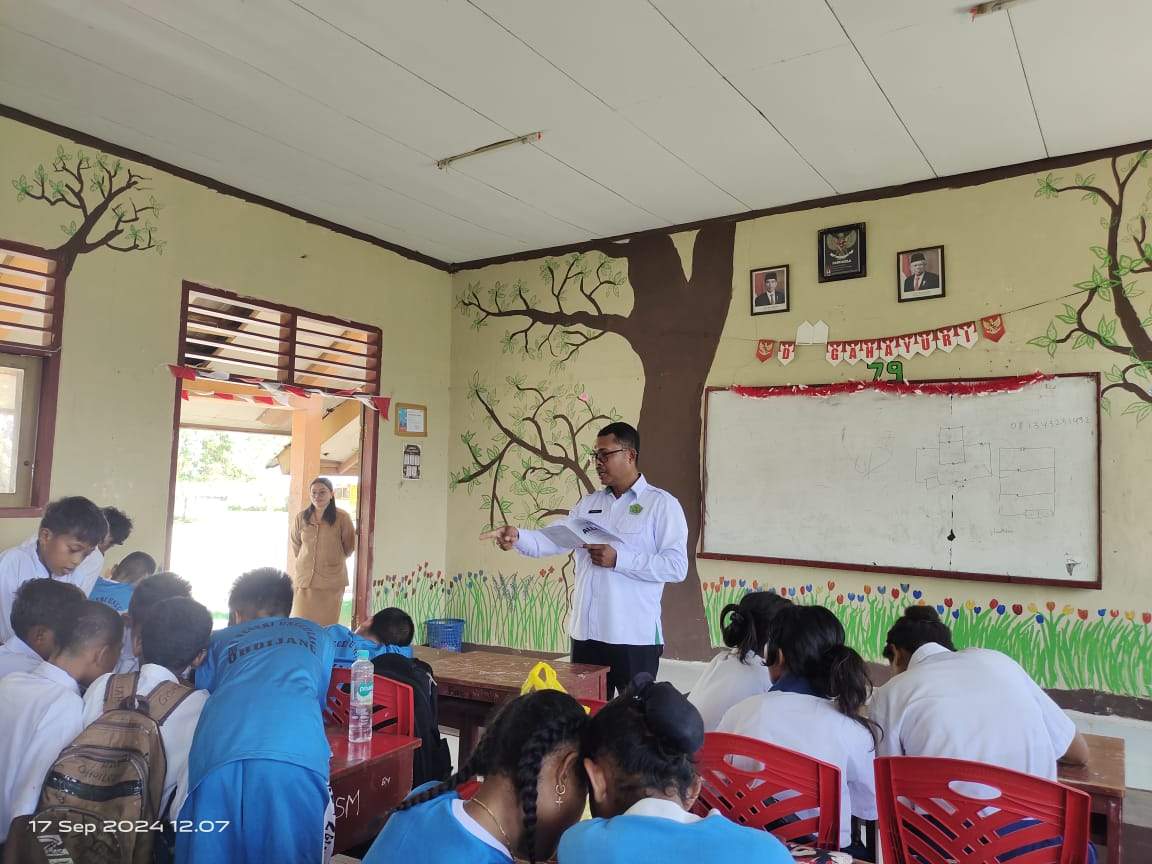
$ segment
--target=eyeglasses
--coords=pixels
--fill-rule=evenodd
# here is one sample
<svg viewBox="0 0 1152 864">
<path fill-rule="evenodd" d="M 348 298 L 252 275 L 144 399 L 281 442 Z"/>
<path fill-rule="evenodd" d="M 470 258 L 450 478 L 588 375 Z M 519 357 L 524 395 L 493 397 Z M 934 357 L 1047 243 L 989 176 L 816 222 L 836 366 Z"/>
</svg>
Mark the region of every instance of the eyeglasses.
<svg viewBox="0 0 1152 864">
<path fill-rule="evenodd" d="M 616 448 L 618 449 L 606 451 L 594 451 L 592 457 L 596 463 L 603 463 L 607 461 L 608 457 L 616 453 L 623 452 L 629 448 Z"/>
</svg>

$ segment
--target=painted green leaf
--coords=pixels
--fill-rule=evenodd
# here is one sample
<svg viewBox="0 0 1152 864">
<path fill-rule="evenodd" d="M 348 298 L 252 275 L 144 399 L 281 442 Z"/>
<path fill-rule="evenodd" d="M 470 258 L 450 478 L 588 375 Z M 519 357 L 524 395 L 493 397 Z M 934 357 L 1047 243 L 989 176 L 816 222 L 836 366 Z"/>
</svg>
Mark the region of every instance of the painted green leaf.
<svg viewBox="0 0 1152 864">
<path fill-rule="evenodd" d="M 1110 256 L 1106 248 L 1098 245 L 1090 247 L 1090 250 L 1095 254 L 1097 258 L 1106 263 L 1110 261 Z"/>
<path fill-rule="evenodd" d="M 1131 414 L 1135 415 L 1138 424 L 1152 412 L 1152 403 L 1146 402 L 1133 402 L 1122 412 L 1124 415 Z"/>
<path fill-rule="evenodd" d="M 1046 333 L 1046 335 L 1050 341 L 1058 338 L 1058 332 L 1056 328 L 1054 323 L 1049 323 Z"/>
<path fill-rule="evenodd" d="M 1075 309 L 1069 304 L 1064 304 L 1064 313 L 1057 315 L 1058 320 L 1068 324 L 1075 324 L 1077 321 L 1077 314 Z"/>
<path fill-rule="evenodd" d="M 1142 364 L 1134 367 L 1133 372 L 1140 377 L 1146 379 L 1144 380 L 1149 380 L 1149 372 L 1147 368 Z"/>
<path fill-rule="evenodd" d="M 1118 366 L 1114 365 L 1110 371 L 1105 373 L 1106 380 L 1112 383 L 1120 383 L 1123 379 L 1122 372 Z"/>
<path fill-rule="evenodd" d="M 1072 346 L 1073 350 L 1083 347 L 1094 347 L 1095 341 L 1091 335 L 1086 333 L 1080 333 L 1077 337 Z"/>
<path fill-rule="evenodd" d="M 1107 284 L 1100 284 L 1097 288 L 1098 295 L 1104 300 L 1110 302 L 1112 298 L 1112 293 Z"/>
<path fill-rule="evenodd" d="M 1101 401 L 1101 406 L 1105 413 L 1111 415 L 1111 403 L 1109 397 L 1102 397 L 1100 401 Z"/>
</svg>

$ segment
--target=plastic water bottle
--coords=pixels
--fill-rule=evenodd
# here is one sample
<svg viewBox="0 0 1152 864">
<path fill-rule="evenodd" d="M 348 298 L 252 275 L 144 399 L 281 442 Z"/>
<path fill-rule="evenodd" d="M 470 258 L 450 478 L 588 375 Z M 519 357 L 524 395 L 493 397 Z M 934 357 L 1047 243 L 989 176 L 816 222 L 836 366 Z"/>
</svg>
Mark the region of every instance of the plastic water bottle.
<svg viewBox="0 0 1152 864">
<path fill-rule="evenodd" d="M 351 682 L 350 705 L 348 728 L 348 739 L 350 745 L 364 744 L 370 741 L 372 732 L 374 669 L 367 650 L 358 650 L 356 660 L 351 667 Z"/>
</svg>

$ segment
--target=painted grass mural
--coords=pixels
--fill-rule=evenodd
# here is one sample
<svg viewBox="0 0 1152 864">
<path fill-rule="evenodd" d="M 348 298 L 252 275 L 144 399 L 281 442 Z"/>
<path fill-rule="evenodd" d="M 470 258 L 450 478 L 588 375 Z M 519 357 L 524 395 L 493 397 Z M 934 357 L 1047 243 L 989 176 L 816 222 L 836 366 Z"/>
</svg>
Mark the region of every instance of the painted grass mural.
<svg viewBox="0 0 1152 864">
<path fill-rule="evenodd" d="M 1002 651 L 1017 660 L 1042 687 L 1069 689 L 1089 689 L 1141 697 L 1152 697 L 1152 613 L 1103 608 L 1092 610 L 1065 605 L 1058 609 L 1055 602 L 1007 605 L 992 597 L 985 605 L 971 599 L 961 603 L 945 597 L 935 608 L 952 628 L 957 647 L 984 647 Z M 923 591 L 904 582 L 895 587 L 864 585 L 862 593 L 837 591 L 834 580 L 822 585 L 768 587 L 756 581 L 726 579 L 702 585 L 712 644 L 721 645 L 719 614 L 725 605 L 736 602 L 750 590 L 778 591 L 798 603 L 822 604 L 835 611 L 845 627 L 848 642 L 870 660 L 880 660 L 887 630 L 908 603 L 929 604 Z"/>
<path fill-rule="evenodd" d="M 432 571 L 425 562 L 406 574 L 390 574 L 373 581 L 373 610 L 395 605 L 408 612 L 417 624 L 417 644 L 425 641 L 425 620 L 437 617 L 455 617 L 465 619 L 464 641 L 472 643 L 497 645 L 548 652 L 567 652 L 569 647 L 565 629 L 571 594 L 571 586 L 566 573 L 553 567 L 541 568 L 537 573 L 528 575 L 469 571 L 450 577 L 438 570 Z"/>
</svg>

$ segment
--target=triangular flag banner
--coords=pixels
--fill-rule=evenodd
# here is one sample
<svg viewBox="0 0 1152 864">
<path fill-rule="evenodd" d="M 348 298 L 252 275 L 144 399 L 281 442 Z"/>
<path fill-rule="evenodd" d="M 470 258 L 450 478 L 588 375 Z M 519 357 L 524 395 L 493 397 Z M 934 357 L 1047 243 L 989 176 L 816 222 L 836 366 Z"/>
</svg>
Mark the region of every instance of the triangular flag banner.
<svg viewBox="0 0 1152 864">
<path fill-rule="evenodd" d="M 980 323 L 983 337 L 990 341 L 995 342 L 999 342 L 1005 334 L 1006 330 L 1002 315 L 997 314 L 984 317 L 980 319 Z"/>
<path fill-rule="evenodd" d="M 289 395 L 305 398 L 315 395 L 327 398 L 354 399 L 371 410 L 376 410 L 387 420 L 392 398 L 348 390 L 329 391 L 318 387 L 304 387 L 257 379 L 253 377 L 199 369 L 173 364 L 166 364 L 173 377 L 182 381 L 200 380 L 225 381 L 257 387 L 266 392 L 267 396 L 215 392 L 211 391 L 201 394 L 198 390 L 195 395 L 213 396 L 219 399 L 269 405 L 279 404 L 287 407 L 290 403 Z M 181 398 L 187 401 L 190 397 L 189 391 L 181 389 Z"/>
<path fill-rule="evenodd" d="M 756 355 L 757 359 L 762 363 L 773 357 L 775 349 L 775 340 L 769 339 L 760 339 L 757 344 Z"/>
<path fill-rule="evenodd" d="M 796 342 L 780 342 L 778 346 L 777 358 L 781 365 L 787 366 L 794 358 L 796 350 Z"/>
</svg>

